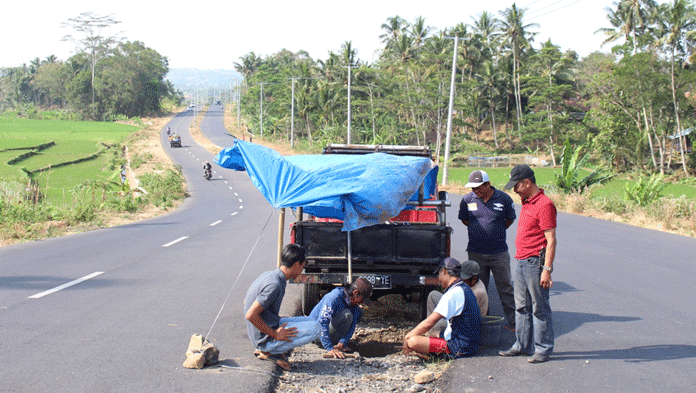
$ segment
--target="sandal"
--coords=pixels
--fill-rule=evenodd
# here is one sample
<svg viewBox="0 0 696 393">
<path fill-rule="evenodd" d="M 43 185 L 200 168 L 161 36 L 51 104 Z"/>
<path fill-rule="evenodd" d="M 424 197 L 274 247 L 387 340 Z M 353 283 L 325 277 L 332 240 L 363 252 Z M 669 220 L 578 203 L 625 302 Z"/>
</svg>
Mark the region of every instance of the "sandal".
<svg viewBox="0 0 696 393">
<path fill-rule="evenodd" d="M 267 352 L 259 351 L 261 350 L 257 350 L 253 353 L 258 359 L 271 361 L 286 371 L 290 371 L 292 367 L 291 363 L 285 358 L 281 355 L 273 355 Z"/>
</svg>

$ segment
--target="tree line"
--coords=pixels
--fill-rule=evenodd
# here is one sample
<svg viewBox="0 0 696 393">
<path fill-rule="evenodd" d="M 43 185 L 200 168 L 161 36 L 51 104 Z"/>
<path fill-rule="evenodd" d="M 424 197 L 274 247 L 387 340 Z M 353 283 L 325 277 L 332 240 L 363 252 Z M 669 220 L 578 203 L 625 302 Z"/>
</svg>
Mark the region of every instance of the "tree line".
<svg viewBox="0 0 696 393">
<path fill-rule="evenodd" d="M 119 23 L 110 15 L 102 16 L 91 13 L 84 13 L 67 21 L 63 25 L 74 30 L 78 36 L 66 35 L 63 40 L 73 42 L 76 46 L 75 54 L 63 62 L 52 55 L 42 59 L 38 57 L 26 64 L 16 67 L 0 68 L 0 111 L 13 111 L 21 115 L 27 115 L 40 110 L 53 109 L 63 112 L 66 116 L 97 120 L 107 120 L 124 117 L 138 117 L 159 111 L 165 99 L 180 105 L 183 98 L 170 81 L 165 80 L 169 67 L 167 58 L 139 41 L 125 41 L 117 35 L 105 36 L 105 30 Z"/>
<path fill-rule="evenodd" d="M 329 53 L 327 59 L 313 59 L 304 51 L 292 52 L 285 49 L 264 57 L 252 52 L 240 57 L 234 68 L 244 76 L 241 86 L 241 110 L 251 133 L 289 140 L 291 129 L 296 139 L 307 143 L 346 142 L 348 115 L 348 81 L 350 76 L 351 143 L 431 145 L 438 154 L 444 148 L 455 37 L 460 41 L 456 49 L 456 91 L 454 105 L 452 150 L 457 154 L 473 154 L 546 150 L 555 162 L 567 140 L 587 151 L 595 164 L 615 171 L 638 170 L 663 173 L 682 168 L 687 177 L 696 163 L 696 156 L 688 153 L 694 133 L 683 132 L 695 124 L 693 49 L 696 32 L 696 13 L 691 0 L 675 0 L 661 5 L 649 0 L 619 0 L 606 9 L 608 26 L 596 32 L 604 35 L 612 53 L 595 52 L 582 59 L 572 50 L 563 50 L 550 40 L 534 46 L 537 24 L 524 22 L 526 9 L 514 5 L 496 14 L 486 11 L 466 22 L 437 31 L 421 17 L 409 22 L 398 16 L 389 17 L 382 26 L 380 56 L 373 64 L 361 60 L 351 41 L 343 43 L 338 51 Z"/>
</svg>

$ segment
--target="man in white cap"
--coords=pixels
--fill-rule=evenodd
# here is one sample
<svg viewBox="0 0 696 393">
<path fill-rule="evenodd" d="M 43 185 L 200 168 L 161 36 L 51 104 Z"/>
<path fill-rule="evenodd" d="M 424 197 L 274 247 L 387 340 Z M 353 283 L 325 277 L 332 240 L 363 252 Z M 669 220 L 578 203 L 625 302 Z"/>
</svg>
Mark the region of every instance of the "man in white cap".
<svg viewBox="0 0 696 393">
<path fill-rule="evenodd" d="M 488 289 L 490 274 L 492 271 L 498 293 L 508 324 L 507 329 L 515 330 L 515 311 L 514 290 L 511 284 L 510 257 L 506 240 L 506 231 L 516 218 L 512 198 L 507 194 L 494 188 L 491 184 L 488 174 L 482 170 L 474 170 L 469 177 L 469 182 L 464 186 L 472 188 L 472 192 L 462 198 L 458 217 L 468 229 L 468 244 L 467 248 L 469 260 L 477 262 L 480 268 L 479 278 Z"/>
</svg>

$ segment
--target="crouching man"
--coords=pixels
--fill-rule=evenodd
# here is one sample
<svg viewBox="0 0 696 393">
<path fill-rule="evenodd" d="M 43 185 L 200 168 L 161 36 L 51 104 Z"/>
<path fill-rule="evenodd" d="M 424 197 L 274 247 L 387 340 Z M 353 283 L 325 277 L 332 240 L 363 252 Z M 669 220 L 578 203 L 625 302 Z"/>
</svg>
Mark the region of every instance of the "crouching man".
<svg viewBox="0 0 696 393">
<path fill-rule="evenodd" d="M 345 358 L 344 353 L 347 349 L 347 345 L 353 335 L 356 326 L 362 316 L 362 311 L 358 305 L 362 304 L 371 305 L 370 297 L 373 288 L 371 283 L 363 278 L 357 278 L 348 289 L 340 287 L 334 289 L 323 297 L 321 301 L 313 308 L 310 316 L 319 322 L 321 326 L 321 344 L 334 358 Z"/>
<path fill-rule="evenodd" d="M 440 354 L 452 358 L 471 356 L 477 351 L 479 343 L 481 318 L 477 300 L 470 287 L 460 279 L 461 265 L 455 258 L 445 258 L 439 265 L 437 271 L 433 273 L 438 275 L 438 279 L 445 292 L 432 313 L 404 337 L 403 352 L 408 355 L 412 353 L 422 357 L 426 357 L 431 354 Z M 430 337 L 424 336 L 442 318 L 447 319 L 447 326 L 440 337 Z"/>
<path fill-rule="evenodd" d="M 294 348 L 312 342 L 318 338 L 322 329 L 317 321 L 310 317 L 294 317 L 280 318 L 279 313 L 288 280 L 298 277 L 304 269 L 305 262 L 305 251 L 302 246 L 295 244 L 288 244 L 283 249 L 281 255 L 281 266 L 272 271 L 265 272 L 253 282 L 247 292 L 244 304 L 245 315 L 248 335 L 252 343 L 257 350 L 255 354 L 259 359 L 272 361 L 285 370 L 290 370 L 291 366 L 284 354 Z"/>
</svg>

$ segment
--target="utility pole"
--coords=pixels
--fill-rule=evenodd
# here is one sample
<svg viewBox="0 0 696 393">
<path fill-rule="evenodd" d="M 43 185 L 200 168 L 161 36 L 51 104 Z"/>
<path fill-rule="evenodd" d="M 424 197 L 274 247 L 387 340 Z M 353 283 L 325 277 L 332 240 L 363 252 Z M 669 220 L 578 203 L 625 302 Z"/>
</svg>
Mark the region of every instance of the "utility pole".
<svg viewBox="0 0 696 393">
<path fill-rule="evenodd" d="M 291 78 L 292 80 L 292 84 L 291 105 L 291 148 L 294 148 L 294 104 L 295 84 L 295 80 L 298 78 Z"/>
<path fill-rule="evenodd" d="M 263 86 L 265 82 L 261 82 L 260 85 L 261 85 L 260 94 L 260 135 L 262 139 L 263 137 Z"/>
<path fill-rule="evenodd" d="M 240 115 L 241 95 L 241 89 L 240 82 L 241 81 L 237 80 L 237 95 L 236 99 L 237 103 L 236 108 L 237 111 L 238 129 L 241 133 L 241 119 Z"/>
<path fill-rule="evenodd" d="M 449 105 L 445 150 L 442 186 L 447 185 L 448 171 L 448 166 L 450 147 L 452 127 L 453 107 L 455 84 L 456 64 L 457 60 L 458 42 L 458 36 L 456 34 L 454 40 L 454 50 L 452 67 Z M 447 39 L 452 37 L 443 37 Z"/>
</svg>

